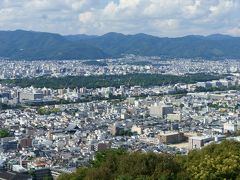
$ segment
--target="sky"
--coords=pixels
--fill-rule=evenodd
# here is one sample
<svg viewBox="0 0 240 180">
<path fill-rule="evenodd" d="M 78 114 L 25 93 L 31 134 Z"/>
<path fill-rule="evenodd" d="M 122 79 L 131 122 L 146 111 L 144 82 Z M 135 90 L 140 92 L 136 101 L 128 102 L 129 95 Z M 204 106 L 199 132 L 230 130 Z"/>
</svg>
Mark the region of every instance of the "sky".
<svg viewBox="0 0 240 180">
<path fill-rule="evenodd" d="M 164 37 L 175 37 L 187 35 L 206 35 L 219 33 L 228 34 L 235 36 L 240 36 L 240 0 L 0 0 L 0 30 L 13 30 L 18 29 L 58 33 L 63 34 L 88 34 L 101 35 L 110 32 L 116 32 L 128 34 L 144 33 Z"/>
</svg>

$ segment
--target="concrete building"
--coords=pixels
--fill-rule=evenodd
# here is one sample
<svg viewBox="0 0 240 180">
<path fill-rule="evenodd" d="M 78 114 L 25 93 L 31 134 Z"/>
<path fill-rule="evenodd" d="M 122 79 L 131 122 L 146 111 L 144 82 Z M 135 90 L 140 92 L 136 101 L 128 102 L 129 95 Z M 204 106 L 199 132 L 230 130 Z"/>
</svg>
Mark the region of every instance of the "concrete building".
<svg viewBox="0 0 240 180">
<path fill-rule="evenodd" d="M 199 82 L 195 84 L 199 87 L 207 88 L 211 88 L 212 87 L 212 83 L 210 82 Z"/>
<path fill-rule="evenodd" d="M 207 143 L 213 140 L 213 138 L 208 136 L 196 136 L 194 137 L 189 137 L 188 146 L 189 150 L 195 149 L 199 149 L 201 148 Z"/>
<path fill-rule="evenodd" d="M 171 114 L 167 114 L 167 120 L 172 121 L 181 121 L 182 119 L 182 114 L 180 113 L 175 113 Z"/>
<path fill-rule="evenodd" d="M 32 147 L 32 139 L 30 138 L 24 138 L 22 139 L 21 139 L 19 143 L 21 149 L 22 148 L 27 148 Z"/>
<path fill-rule="evenodd" d="M 224 125 L 224 133 L 230 132 L 234 132 L 237 131 L 237 124 L 233 123 L 232 123 L 226 122 L 228 123 L 224 123 L 223 127 Z"/>
<path fill-rule="evenodd" d="M 92 145 L 91 148 L 91 150 L 96 151 L 101 151 L 109 149 L 111 146 L 111 144 L 110 143 L 106 143 L 100 142 L 102 143 L 97 143 Z"/>
<path fill-rule="evenodd" d="M 20 97 L 19 98 L 20 102 L 25 101 L 31 101 L 38 100 L 42 100 L 44 95 L 43 94 L 43 93 L 26 92 L 20 92 L 19 95 Z"/>
<path fill-rule="evenodd" d="M 171 132 L 167 133 L 163 133 L 159 134 L 158 139 L 159 137 L 160 142 L 166 144 L 171 144 L 183 142 L 185 140 L 184 133 L 180 132 Z"/>
<path fill-rule="evenodd" d="M 164 105 L 155 105 L 150 107 L 150 115 L 154 117 L 158 117 L 163 118 L 167 116 L 168 114 L 172 114 L 173 112 L 173 107 L 171 105 L 167 105 L 163 104 Z"/>
</svg>

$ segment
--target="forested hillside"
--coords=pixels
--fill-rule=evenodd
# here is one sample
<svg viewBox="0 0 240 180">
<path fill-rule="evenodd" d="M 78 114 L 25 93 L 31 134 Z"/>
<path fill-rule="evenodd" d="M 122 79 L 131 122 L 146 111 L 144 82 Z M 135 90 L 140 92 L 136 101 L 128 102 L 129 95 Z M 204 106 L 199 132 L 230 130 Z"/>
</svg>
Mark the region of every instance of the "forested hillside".
<svg viewBox="0 0 240 180">
<path fill-rule="evenodd" d="M 196 58 L 198 57 L 210 59 L 236 58 L 240 58 L 240 38 L 217 34 L 218 35 L 202 36 L 193 36 L 193 35 L 175 38 L 159 37 L 144 34 L 126 35 L 118 33 L 110 33 L 100 36 L 76 35 L 64 36 L 57 34 L 28 31 L 18 30 L 16 31 L 0 31 L 0 57 L 14 59 L 40 60 L 43 59 L 97 59 L 123 56 L 125 54 L 132 54 L 146 56 L 155 56 L 181 58 Z"/>
<path fill-rule="evenodd" d="M 136 152 L 130 153 L 123 150 L 112 150 L 100 152 L 96 155 L 96 160 L 92 161 L 89 167 L 81 167 L 75 173 L 61 175 L 58 179 L 60 180 L 91 179 L 95 180 L 104 179 L 108 180 L 115 179 L 121 180 L 150 179 L 173 179 L 171 180 L 180 179 L 188 180 L 193 179 L 199 180 L 200 179 L 206 180 L 213 179 L 240 179 L 240 143 L 233 141 L 226 141 L 219 144 L 211 144 L 201 150 L 196 150 L 192 151 L 187 155 L 173 155 L 149 153 L 144 153 Z"/>
</svg>

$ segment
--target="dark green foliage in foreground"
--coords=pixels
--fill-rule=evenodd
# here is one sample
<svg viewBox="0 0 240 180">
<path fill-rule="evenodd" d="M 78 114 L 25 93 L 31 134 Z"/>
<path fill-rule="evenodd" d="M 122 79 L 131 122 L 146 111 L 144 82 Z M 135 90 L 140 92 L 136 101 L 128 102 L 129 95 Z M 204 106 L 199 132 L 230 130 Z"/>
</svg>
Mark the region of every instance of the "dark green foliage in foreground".
<svg viewBox="0 0 240 180">
<path fill-rule="evenodd" d="M 141 153 L 127 153 L 123 151 L 119 150 L 113 150 L 97 154 L 96 159 L 92 164 L 93 164 L 91 168 L 80 168 L 77 172 L 70 174 L 64 174 L 59 178 L 60 180 L 69 179 L 75 179 L 73 178 L 80 179 L 137 179 L 135 178 L 144 179 L 148 178 L 153 179 L 176 179 L 178 174 L 180 171 L 179 164 L 175 161 L 173 156 L 167 155 L 160 155 L 152 153 L 145 154 Z"/>
<path fill-rule="evenodd" d="M 70 76 L 58 78 L 50 77 L 43 77 L 28 79 L 4 80 L 0 81 L 0 82 L 5 83 L 12 83 L 19 86 L 24 87 L 32 86 L 37 87 L 45 87 L 58 89 L 59 88 L 64 88 L 71 87 L 69 88 L 82 87 L 92 88 L 107 87 L 111 86 L 114 87 L 118 87 L 121 85 L 128 85 L 132 86 L 139 85 L 145 87 L 153 86 L 158 85 L 164 85 L 180 83 L 193 83 L 201 81 L 207 81 L 220 79 L 221 77 L 216 75 L 204 74 L 195 74 L 183 76 L 164 75 L 156 74 L 129 74 L 127 75 L 112 75 L 90 76 L 87 77 L 83 76 Z"/>
<path fill-rule="evenodd" d="M 238 142 L 230 141 L 226 141 L 220 144 L 215 144 L 208 146 L 202 150 L 200 151 L 192 151 L 187 157 L 187 161 L 185 165 L 187 171 L 192 179 L 235 179 L 240 178 L 240 143 Z"/>
<path fill-rule="evenodd" d="M 184 179 L 188 180 L 192 179 L 196 180 L 201 179 L 240 179 L 240 143 L 233 141 L 226 141 L 219 144 L 211 144 L 201 150 L 197 150 L 191 151 L 188 155 L 184 156 L 179 155 L 177 156 L 164 154 L 146 153 L 141 153 L 137 152 L 131 153 L 121 150 L 111 150 L 97 153 L 96 158 L 89 167 L 85 167 L 79 168 L 76 172 L 69 174 L 62 174 L 59 178 L 59 180 L 91 179 L 93 180 L 104 179 L 108 180 L 117 179 L 121 180 L 148 179 L 160 179 L 167 180 Z"/>
</svg>

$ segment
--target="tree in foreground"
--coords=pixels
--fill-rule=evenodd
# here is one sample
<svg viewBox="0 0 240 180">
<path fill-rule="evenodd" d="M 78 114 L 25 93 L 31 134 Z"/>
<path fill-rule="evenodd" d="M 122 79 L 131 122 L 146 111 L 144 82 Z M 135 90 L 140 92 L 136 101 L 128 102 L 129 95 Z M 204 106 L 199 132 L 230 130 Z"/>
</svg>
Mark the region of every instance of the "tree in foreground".
<svg viewBox="0 0 240 180">
<path fill-rule="evenodd" d="M 240 179 L 240 143 L 233 141 L 225 141 L 219 144 L 211 144 L 200 150 L 193 150 L 187 155 L 176 155 L 149 153 L 143 153 L 135 152 L 131 153 L 121 150 L 110 150 L 97 153 L 96 158 L 89 167 L 85 167 L 79 168 L 76 172 L 69 174 L 63 174 L 58 178 L 61 180 L 70 179 L 68 180 L 88 179 L 97 180 L 101 179 L 106 180 L 133 180 L 137 179 L 142 180 L 154 179 L 167 180 L 183 179 L 186 180 L 191 179 L 195 180 L 203 179 L 201 180 L 226 179 Z"/>
</svg>

